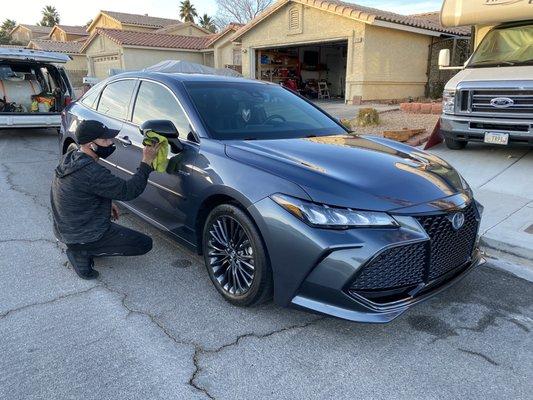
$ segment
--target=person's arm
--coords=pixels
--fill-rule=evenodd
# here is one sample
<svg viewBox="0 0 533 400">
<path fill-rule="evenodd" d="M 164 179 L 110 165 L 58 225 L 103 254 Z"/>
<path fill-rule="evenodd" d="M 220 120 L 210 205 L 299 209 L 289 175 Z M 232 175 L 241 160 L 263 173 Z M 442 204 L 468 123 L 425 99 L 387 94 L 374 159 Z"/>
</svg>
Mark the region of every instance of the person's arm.
<svg viewBox="0 0 533 400">
<path fill-rule="evenodd" d="M 146 187 L 149 175 L 152 171 L 152 167 L 142 161 L 135 174 L 130 179 L 125 180 L 115 176 L 106 168 L 99 168 L 97 173 L 91 176 L 90 188 L 93 193 L 99 196 L 113 200 L 124 201 L 132 200 L 139 196 L 144 190 Z"/>
<path fill-rule="evenodd" d="M 98 168 L 98 173 L 91 176 L 91 191 L 96 195 L 113 200 L 124 201 L 133 200 L 143 192 L 146 187 L 149 174 L 153 171 L 151 164 L 157 155 L 161 144 L 153 146 L 145 146 L 143 150 L 143 159 L 135 174 L 128 180 L 124 180 L 115 176 L 106 168 Z"/>
</svg>

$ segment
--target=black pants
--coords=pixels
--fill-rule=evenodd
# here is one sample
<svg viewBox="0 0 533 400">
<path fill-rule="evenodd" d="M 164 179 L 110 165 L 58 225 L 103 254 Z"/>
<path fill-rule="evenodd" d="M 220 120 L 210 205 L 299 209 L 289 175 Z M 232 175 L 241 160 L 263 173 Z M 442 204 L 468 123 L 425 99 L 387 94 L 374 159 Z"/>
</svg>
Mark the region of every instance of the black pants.
<svg viewBox="0 0 533 400">
<path fill-rule="evenodd" d="M 68 249 L 75 253 L 77 257 L 82 257 L 88 259 L 95 257 L 114 256 L 134 256 L 146 254 L 152 249 L 152 238 L 144 234 L 111 222 L 110 227 L 99 240 L 90 243 L 76 244 L 67 244 Z"/>
</svg>

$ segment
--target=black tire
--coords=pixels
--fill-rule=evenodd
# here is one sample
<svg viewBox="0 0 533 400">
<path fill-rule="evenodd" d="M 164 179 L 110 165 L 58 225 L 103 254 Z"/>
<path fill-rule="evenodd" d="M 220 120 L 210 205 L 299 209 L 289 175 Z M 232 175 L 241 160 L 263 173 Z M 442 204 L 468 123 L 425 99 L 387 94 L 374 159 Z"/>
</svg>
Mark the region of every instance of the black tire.
<svg viewBox="0 0 533 400">
<path fill-rule="evenodd" d="M 223 204 L 214 208 L 208 216 L 204 225 L 202 238 L 204 262 L 210 278 L 215 287 L 225 300 L 234 305 L 244 307 L 261 304 L 271 299 L 273 286 L 271 266 L 260 233 L 250 218 L 239 208 L 230 204 Z M 227 232 L 232 234 L 225 235 L 221 234 L 224 223 L 228 226 Z M 229 240 L 223 240 L 228 236 Z M 251 280 L 250 274 L 253 270 Z"/>
<path fill-rule="evenodd" d="M 457 140 L 445 137 L 445 143 L 448 148 L 454 150 L 461 150 L 465 148 L 468 142 L 466 141 Z"/>
</svg>

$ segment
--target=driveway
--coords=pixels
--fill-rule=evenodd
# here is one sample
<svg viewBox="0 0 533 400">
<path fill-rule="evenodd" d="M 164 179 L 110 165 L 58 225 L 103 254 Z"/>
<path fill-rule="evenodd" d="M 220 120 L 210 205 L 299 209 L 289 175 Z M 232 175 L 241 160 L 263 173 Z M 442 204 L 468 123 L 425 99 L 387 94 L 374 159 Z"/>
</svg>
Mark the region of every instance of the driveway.
<svg viewBox="0 0 533 400">
<path fill-rule="evenodd" d="M 530 399 L 533 376 L 533 292 L 531 283 L 495 268 L 480 267 L 446 292 L 418 306 L 388 325 L 358 324 L 277 307 L 271 304 L 251 309 L 236 308 L 223 301 L 210 282 L 200 259 L 136 217 L 124 213 L 120 222 L 154 237 L 154 250 L 143 257 L 96 260 L 102 278 L 95 282 L 80 281 L 69 268 L 66 258 L 52 237 L 48 195 L 51 176 L 57 161 L 57 136 L 52 132 L 36 131 L 0 131 L 0 295 L 0 399 L 233 399 L 242 398 L 275 399 L 371 398 L 424 399 Z M 497 266 L 506 261 L 492 258 L 488 265 Z"/>
</svg>

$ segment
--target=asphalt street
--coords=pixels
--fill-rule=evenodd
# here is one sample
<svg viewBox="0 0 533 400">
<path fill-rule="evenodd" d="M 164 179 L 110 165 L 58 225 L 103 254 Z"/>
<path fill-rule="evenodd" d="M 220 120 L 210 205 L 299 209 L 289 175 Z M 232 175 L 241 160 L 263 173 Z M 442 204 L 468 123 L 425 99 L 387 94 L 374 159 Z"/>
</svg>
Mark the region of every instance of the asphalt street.
<svg viewBox="0 0 533 400">
<path fill-rule="evenodd" d="M 0 399 L 325 399 L 391 399 L 530 399 L 533 379 L 533 284 L 494 267 L 505 261 L 491 259 L 488 266 L 478 268 L 451 289 L 418 306 L 388 325 L 364 325 L 267 305 L 249 309 L 235 308 L 224 301 L 212 286 L 201 259 L 138 218 L 125 212 L 119 222 L 149 234 L 154 238 L 154 249 L 143 257 L 98 259 L 95 266 L 101 273 L 99 281 L 84 282 L 76 277 L 52 234 L 49 200 L 50 180 L 59 155 L 55 131 L 36 130 L 0 131 L 0 384 Z"/>
</svg>

